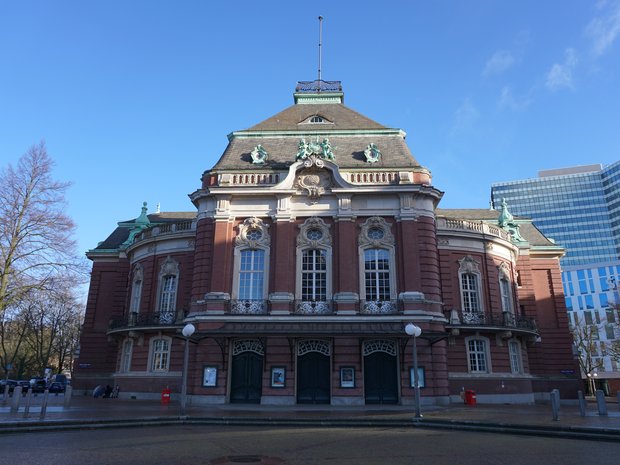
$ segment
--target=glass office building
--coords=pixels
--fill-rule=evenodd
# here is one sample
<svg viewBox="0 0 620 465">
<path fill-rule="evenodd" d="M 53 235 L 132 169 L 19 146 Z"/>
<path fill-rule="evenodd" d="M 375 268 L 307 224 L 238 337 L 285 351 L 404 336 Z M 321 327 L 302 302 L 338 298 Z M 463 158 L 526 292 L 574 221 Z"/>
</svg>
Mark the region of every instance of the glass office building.
<svg viewBox="0 0 620 465">
<path fill-rule="evenodd" d="M 538 178 L 494 183 L 491 189 L 491 197 L 493 208 L 500 210 L 503 198 L 514 215 L 532 218 L 536 226 L 547 236 L 566 249 L 567 253 L 561 261 L 564 291 L 571 324 L 597 324 L 599 338 L 595 355 L 600 363 L 596 370 L 601 386 L 607 388 L 613 379 L 620 385 L 620 364 L 608 355 L 610 345 L 620 345 L 620 333 L 618 329 L 618 313 L 612 308 L 620 302 L 618 287 L 620 280 L 620 161 L 604 167 L 599 164 L 544 171 L 539 172 Z"/>
</svg>

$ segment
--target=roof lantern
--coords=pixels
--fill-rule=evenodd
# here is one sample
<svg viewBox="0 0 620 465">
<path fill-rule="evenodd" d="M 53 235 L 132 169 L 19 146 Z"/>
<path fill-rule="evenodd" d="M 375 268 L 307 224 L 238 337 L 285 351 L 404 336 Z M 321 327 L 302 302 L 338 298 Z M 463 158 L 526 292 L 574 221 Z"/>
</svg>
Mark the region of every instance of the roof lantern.
<svg viewBox="0 0 620 465">
<path fill-rule="evenodd" d="M 327 81 L 319 79 L 312 81 L 298 81 L 297 85 L 295 89 L 294 98 L 295 104 L 319 104 L 331 103 L 342 104 L 344 101 L 344 94 L 343 94 L 341 81 Z"/>
</svg>

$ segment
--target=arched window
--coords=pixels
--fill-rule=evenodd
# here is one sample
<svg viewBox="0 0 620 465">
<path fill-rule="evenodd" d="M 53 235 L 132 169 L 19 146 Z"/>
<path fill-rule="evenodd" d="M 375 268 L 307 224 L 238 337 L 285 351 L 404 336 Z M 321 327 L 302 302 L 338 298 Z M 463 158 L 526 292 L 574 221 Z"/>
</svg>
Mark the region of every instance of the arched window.
<svg viewBox="0 0 620 465">
<path fill-rule="evenodd" d="M 513 315 L 514 311 L 512 285 L 508 266 L 503 262 L 499 267 L 498 271 L 499 273 L 499 281 L 501 297 L 502 306 L 502 310 L 506 316 L 507 313 Z"/>
<path fill-rule="evenodd" d="M 160 323 L 172 324 L 176 318 L 176 302 L 179 270 L 178 263 L 168 256 L 162 265 L 159 276 L 159 290 L 158 305 L 159 319 Z"/>
<path fill-rule="evenodd" d="M 128 338 L 123 341 L 121 354 L 121 358 L 120 369 L 119 371 L 125 373 L 131 371 L 131 363 L 133 348 L 133 339 Z"/>
<path fill-rule="evenodd" d="M 325 121 L 323 118 L 323 117 L 316 115 L 318 116 L 314 116 L 310 119 L 310 123 L 324 123 Z"/>
<path fill-rule="evenodd" d="M 393 313 L 397 311 L 394 263 L 395 263 L 395 241 L 389 224 L 382 217 L 371 217 L 362 224 L 359 239 L 360 277 L 360 284 L 361 298 L 364 302 L 362 310 L 365 313 Z"/>
<path fill-rule="evenodd" d="M 168 337 L 157 337 L 150 340 L 150 350 L 149 357 L 150 361 L 149 363 L 150 371 L 155 372 L 165 372 L 169 370 L 170 357 L 171 339 Z"/>
<path fill-rule="evenodd" d="M 468 359 L 468 368 L 470 373 L 490 373 L 489 342 L 487 338 L 479 337 L 471 337 L 465 339 Z"/>
<path fill-rule="evenodd" d="M 332 252 L 329 226 L 321 219 L 317 217 L 308 218 L 300 227 L 300 233 L 297 238 L 297 263 L 296 312 L 305 314 L 320 313 L 328 313 L 332 310 L 330 306 L 331 292 L 331 260 Z"/>
<path fill-rule="evenodd" d="M 139 312 L 140 306 L 141 297 L 143 280 L 143 267 L 139 264 L 134 267 L 130 305 L 130 312 L 135 314 Z"/>
<path fill-rule="evenodd" d="M 459 278 L 463 318 L 465 322 L 470 324 L 475 323 L 482 323 L 484 320 L 484 311 L 481 296 L 481 274 L 479 270 L 478 263 L 469 255 L 459 261 Z"/>
<path fill-rule="evenodd" d="M 269 263 L 270 239 L 267 226 L 260 219 L 253 217 L 245 220 L 239 227 L 239 232 L 235 241 L 233 287 L 231 306 L 231 313 L 264 313 L 266 309 L 265 301 L 267 296 Z"/>
</svg>

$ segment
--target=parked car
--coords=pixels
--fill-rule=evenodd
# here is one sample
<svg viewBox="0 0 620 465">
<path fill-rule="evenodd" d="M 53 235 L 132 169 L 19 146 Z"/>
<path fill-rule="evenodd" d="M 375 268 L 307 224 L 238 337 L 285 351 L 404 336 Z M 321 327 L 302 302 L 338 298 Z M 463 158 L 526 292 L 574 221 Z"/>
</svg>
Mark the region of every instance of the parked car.
<svg viewBox="0 0 620 465">
<path fill-rule="evenodd" d="M 0 381 L 0 393 L 4 394 L 5 388 L 8 384 L 9 388 L 9 393 L 12 393 L 14 389 L 17 385 L 17 381 L 10 379 L 3 379 L 1 380 Z"/>
<path fill-rule="evenodd" d="M 47 383 L 45 379 L 43 378 L 32 378 L 30 381 L 30 387 L 33 393 L 43 393 L 47 387 Z"/>
<path fill-rule="evenodd" d="M 65 387 L 69 384 L 69 380 L 65 374 L 54 374 L 50 379 L 50 383 L 57 382 L 62 384 L 63 386 L 63 390 L 67 388 Z"/>
<path fill-rule="evenodd" d="M 49 393 L 56 393 L 56 394 L 65 392 L 65 387 L 62 383 L 58 382 L 52 382 L 48 387 Z"/>
</svg>

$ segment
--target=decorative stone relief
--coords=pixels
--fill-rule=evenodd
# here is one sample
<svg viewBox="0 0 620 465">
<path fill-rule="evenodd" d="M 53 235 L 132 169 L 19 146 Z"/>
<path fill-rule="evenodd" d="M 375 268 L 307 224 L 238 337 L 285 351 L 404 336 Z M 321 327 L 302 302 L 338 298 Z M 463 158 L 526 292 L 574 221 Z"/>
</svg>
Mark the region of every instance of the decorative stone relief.
<svg viewBox="0 0 620 465">
<path fill-rule="evenodd" d="M 459 265 L 459 273 L 472 273 L 480 275 L 479 263 L 472 258 L 469 254 L 467 256 L 459 260 L 458 259 Z"/>
<path fill-rule="evenodd" d="M 262 220 L 256 217 L 252 217 L 246 219 L 243 223 L 238 226 L 238 234 L 235 240 L 235 247 L 247 247 L 252 249 L 261 248 L 269 248 L 271 242 L 268 230 L 268 225 L 264 224 Z"/>
<path fill-rule="evenodd" d="M 314 169 L 305 169 L 298 174 L 295 182 L 294 187 L 303 189 L 312 202 L 316 203 L 319 199 L 331 185 L 331 174 L 325 171 Z M 321 160 L 315 158 L 306 160 L 305 165 L 309 162 L 312 167 L 312 160 L 319 161 Z M 316 166 L 320 168 L 317 162 Z"/>
<path fill-rule="evenodd" d="M 330 232 L 330 225 L 327 225 L 320 217 L 310 217 L 303 224 L 299 225 L 300 233 L 297 237 L 297 246 L 301 248 L 310 248 L 314 249 L 319 248 L 329 248 L 332 244 L 332 240 Z"/>
<path fill-rule="evenodd" d="M 359 244 L 361 247 L 384 248 L 394 247 L 395 241 L 392 233 L 390 224 L 380 217 L 371 217 L 364 222 L 361 226 L 361 232 L 359 238 Z"/>
</svg>

